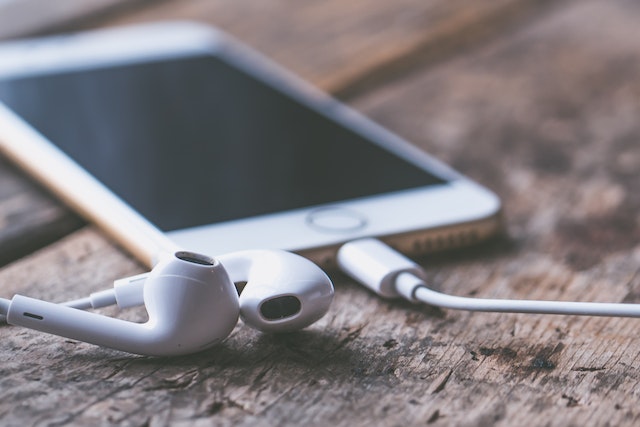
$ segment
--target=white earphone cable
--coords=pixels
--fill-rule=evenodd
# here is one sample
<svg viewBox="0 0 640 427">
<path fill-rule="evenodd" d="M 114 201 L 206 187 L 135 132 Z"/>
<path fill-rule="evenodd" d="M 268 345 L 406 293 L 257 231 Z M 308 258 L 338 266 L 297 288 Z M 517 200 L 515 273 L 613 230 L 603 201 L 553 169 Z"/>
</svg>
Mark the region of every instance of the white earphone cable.
<svg viewBox="0 0 640 427">
<path fill-rule="evenodd" d="M 528 300 L 488 299 L 453 296 L 432 290 L 425 284 L 423 268 L 377 239 L 362 239 L 347 243 L 339 249 L 337 258 L 340 268 L 347 274 L 376 293 L 384 297 L 402 297 L 410 301 L 423 303 L 444 308 L 474 311 L 553 314 L 604 316 L 631 317 L 640 317 L 640 304 L 577 302 Z"/>
<path fill-rule="evenodd" d="M 399 288 L 403 287 L 414 286 L 412 293 L 414 299 L 427 304 L 444 308 L 474 311 L 524 313 L 557 314 L 603 316 L 632 317 L 640 317 L 640 304 L 602 303 L 534 300 L 481 299 L 448 295 L 429 289 L 422 280 L 408 273 L 400 273 L 397 278 L 396 282 Z"/>
</svg>

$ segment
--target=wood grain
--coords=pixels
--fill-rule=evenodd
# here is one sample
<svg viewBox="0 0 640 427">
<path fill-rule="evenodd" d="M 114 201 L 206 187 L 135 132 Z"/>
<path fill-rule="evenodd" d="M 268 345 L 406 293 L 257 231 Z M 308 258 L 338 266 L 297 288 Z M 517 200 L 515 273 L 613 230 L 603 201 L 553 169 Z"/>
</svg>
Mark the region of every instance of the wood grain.
<svg viewBox="0 0 640 427">
<path fill-rule="evenodd" d="M 117 18 L 90 21 L 86 26 L 120 25 L 142 22 L 172 19 L 194 20 L 219 27 L 326 91 L 333 93 L 345 90 L 373 73 L 378 73 L 389 64 L 406 64 L 405 58 L 423 55 L 425 50 L 434 49 L 454 51 L 463 34 L 479 43 L 495 36 L 503 27 L 544 11 L 546 2 L 505 0 L 482 2 L 467 0 L 434 1 L 402 0 L 391 2 L 372 0 L 305 2 L 290 0 L 265 0 L 258 2 L 250 0 L 172 0 L 150 5 Z"/>
<path fill-rule="evenodd" d="M 137 357 L 11 327 L 0 327 L 0 416 L 4 425 L 337 425 L 548 425 L 552 426 L 637 425 L 640 414 L 637 405 L 640 376 L 637 339 L 638 320 L 601 318 L 456 312 L 378 299 L 337 273 L 333 273 L 338 295 L 329 315 L 304 332 L 264 336 L 240 324 L 229 339 L 219 347 L 197 355 L 171 359 Z M 477 248 L 422 260 L 435 287 L 457 295 L 640 303 L 639 183 L 640 42 L 639 7 L 629 1 L 569 3 L 493 42 L 439 62 L 415 63 L 397 76 L 367 87 L 353 102 L 356 107 L 498 192 L 505 202 L 510 237 Z M 140 267 L 90 227 L 0 271 L 3 293 L 20 292 L 57 302 L 106 287 L 113 278 L 140 271 Z M 140 320 L 145 316 L 140 310 L 123 313 L 126 318 Z"/>
<path fill-rule="evenodd" d="M 638 383 L 635 320 L 460 313 L 382 301 L 338 276 L 336 304 L 321 322 L 302 332 L 279 335 L 262 335 L 241 324 L 223 345 L 198 355 L 168 359 L 136 357 L 82 343 L 10 327 L 0 329 L 4 362 L 0 370 L 0 412 L 4 425 L 61 425 L 71 424 L 133 425 L 197 424 L 244 425 L 351 425 L 374 421 L 390 425 L 457 424 L 531 423 L 533 419 L 543 424 L 570 425 L 602 424 L 610 420 L 615 426 L 637 418 L 634 396 Z M 610 258 L 601 267 L 579 275 L 550 259 L 476 255 L 449 268 L 450 282 L 479 276 L 486 279 L 483 287 L 502 297 L 509 292 L 505 282 L 522 290 L 519 296 L 593 299 L 606 293 L 611 300 L 621 300 L 630 288 L 639 289 L 638 278 L 627 273 L 638 266 L 639 252 Z M 11 290 L 59 302 L 105 287 L 112 278 L 138 272 L 140 268 L 91 229 L 82 231 L 21 262 L 2 270 L 0 279 Z M 141 312 L 127 312 L 125 318 L 143 320 Z M 595 287 L 584 293 L 586 279 Z M 487 272 L 487 263 L 493 263 L 494 273 Z M 529 286 L 534 279 L 539 282 L 535 288 Z M 522 269 L 525 261 L 532 267 Z"/>
<path fill-rule="evenodd" d="M 0 159 L 0 265 L 6 264 L 49 244 L 82 226 L 84 222 L 76 215 L 56 201 L 43 190 L 26 178 L 22 172 L 18 171 L 3 158 Z"/>
<path fill-rule="evenodd" d="M 446 292 L 463 295 L 594 301 L 638 302 L 640 237 L 637 154 L 640 138 L 637 120 L 640 110 L 640 63 L 637 20 L 640 8 L 632 3 L 583 2 L 555 11 L 552 17 L 532 23 L 487 47 L 424 71 L 417 69 L 397 81 L 357 99 L 355 106 L 499 193 L 505 204 L 510 240 L 492 254 L 474 253 L 429 260 L 434 281 Z M 639 376 L 633 332 L 638 320 L 532 316 L 476 315 L 447 312 L 448 322 L 442 346 L 431 346 L 426 363 L 440 371 L 441 391 L 434 396 L 439 405 L 431 406 L 431 420 L 446 424 L 563 425 L 631 425 L 640 417 L 634 407 Z M 455 346 L 452 342 L 463 344 L 467 352 Z"/>
</svg>

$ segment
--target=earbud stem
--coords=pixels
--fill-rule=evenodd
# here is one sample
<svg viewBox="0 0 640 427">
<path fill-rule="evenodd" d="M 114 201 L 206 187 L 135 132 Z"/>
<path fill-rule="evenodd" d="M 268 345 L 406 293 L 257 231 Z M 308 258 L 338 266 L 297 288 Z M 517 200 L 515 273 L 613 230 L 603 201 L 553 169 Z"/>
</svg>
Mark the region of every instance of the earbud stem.
<svg viewBox="0 0 640 427">
<path fill-rule="evenodd" d="M 105 346 L 133 353 L 144 354 L 151 354 L 144 325 L 125 321 L 79 310 L 61 305 L 19 295 L 15 295 L 9 305 L 7 315 L 7 323 L 94 344 Z"/>
</svg>

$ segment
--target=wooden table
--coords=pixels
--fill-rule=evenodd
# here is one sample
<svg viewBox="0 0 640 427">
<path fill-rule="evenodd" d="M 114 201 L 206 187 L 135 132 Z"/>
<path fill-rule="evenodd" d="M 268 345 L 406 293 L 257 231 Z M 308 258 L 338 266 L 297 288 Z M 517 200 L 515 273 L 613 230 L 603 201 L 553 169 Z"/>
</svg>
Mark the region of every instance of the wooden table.
<svg viewBox="0 0 640 427">
<path fill-rule="evenodd" d="M 40 27 L 49 32 L 163 19 L 197 19 L 219 26 L 500 194 L 505 205 L 507 236 L 474 248 L 422 259 L 434 286 L 448 293 L 478 297 L 640 302 L 640 6 L 630 1 L 535 1 L 409 0 L 389 1 L 176 0 L 157 2 L 134 2 L 100 13 Z M 338 296 L 328 316 L 303 332 L 277 336 L 263 335 L 240 324 L 225 344 L 199 355 L 169 359 L 139 357 L 13 327 L 0 327 L 0 423 L 4 425 L 329 425 L 634 425 L 639 420 L 639 320 L 628 319 L 456 312 L 379 299 L 338 273 L 332 273 Z M 59 302 L 106 287 L 113 279 L 144 270 L 132 258 L 3 160 L 0 164 L 0 248 L 2 297 L 18 293 Z M 144 314 L 129 310 L 124 316 L 135 320 Z"/>
</svg>

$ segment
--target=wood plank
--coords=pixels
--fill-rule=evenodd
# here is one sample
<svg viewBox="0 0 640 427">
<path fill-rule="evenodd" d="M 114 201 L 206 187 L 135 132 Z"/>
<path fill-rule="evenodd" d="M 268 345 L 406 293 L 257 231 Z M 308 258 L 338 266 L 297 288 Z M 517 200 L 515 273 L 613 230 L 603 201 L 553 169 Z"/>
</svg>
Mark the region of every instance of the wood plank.
<svg viewBox="0 0 640 427">
<path fill-rule="evenodd" d="M 437 65 L 416 69 L 384 87 L 355 100 L 356 107 L 481 182 L 496 190 L 504 200 L 510 240 L 494 253 L 444 257 L 429 260 L 434 281 L 446 292 L 462 295 L 594 301 L 638 302 L 640 239 L 639 157 L 640 73 L 640 30 L 637 25 L 640 8 L 631 2 L 588 2 L 576 3 L 481 50 Z M 446 424 L 567 425 L 632 425 L 640 418 L 633 395 L 638 386 L 637 349 L 634 332 L 638 324 L 636 319 L 620 319 L 464 314 L 447 312 L 446 333 L 434 322 L 420 325 L 431 330 L 432 345 L 423 347 L 419 340 L 399 340 L 400 346 L 421 348 L 425 356 L 416 366 L 429 365 L 440 382 L 425 414 L 429 420 Z"/>
<path fill-rule="evenodd" d="M 84 223 L 79 217 L 56 201 L 42 189 L 33 183 L 5 159 L 0 157 L 0 223 L 0 266 L 11 262 L 51 243 L 56 240 L 81 227 Z"/>
<path fill-rule="evenodd" d="M 404 58 L 424 55 L 425 51 L 438 47 L 438 51 L 454 52 L 464 37 L 479 44 L 498 34 L 504 27 L 528 19 L 546 10 L 548 2 L 505 0 L 482 2 L 467 0 L 432 1 L 404 0 L 389 2 L 374 0 L 303 2 L 288 0 L 265 0 L 258 2 L 250 0 L 171 0 L 149 5 L 139 10 L 113 18 L 91 20 L 85 27 L 109 26 L 170 19 L 193 20 L 216 26 L 228 32 L 319 87 L 331 93 L 347 89 L 373 71 L 391 64 L 406 66 L 409 62 Z"/>
<path fill-rule="evenodd" d="M 226 425 L 351 425 L 365 420 L 407 425 L 441 422 L 455 424 L 466 422 L 483 425 L 493 421 L 558 421 L 556 425 L 610 420 L 617 425 L 637 417 L 632 396 L 640 376 L 635 367 L 635 321 L 602 319 L 457 313 L 380 300 L 339 277 L 337 300 L 328 316 L 306 331 L 281 335 L 262 335 L 241 324 L 223 345 L 197 355 L 168 359 L 139 357 L 13 327 L 0 328 L 4 364 L 0 369 L 0 411 L 5 425 L 52 423 L 141 425 L 211 423 Z M 88 228 L 0 272 L 7 292 L 18 292 L 58 302 L 104 288 L 111 279 L 140 271 L 140 267 L 107 242 L 98 232 Z M 444 268 L 454 281 L 483 277 L 499 297 L 505 279 L 525 290 L 519 296 L 577 298 L 593 298 L 606 292 L 611 299 L 621 299 L 628 290 L 625 281 L 631 265 L 637 268 L 639 255 L 611 257 L 596 270 L 578 275 L 551 259 L 534 258 L 525 272 L 522 258 L 502 259 L 497 272 L 487 271 L 487 262 L 496 264 L 495 257 L 476 254 L 468 259 L 456 260 L 456 267 Z M 583 281 L 589 278 L 599 291 L 584 295 Z M 124 318 L 141 321 L 143 313 L 128 311 Z M 541 281 L 537 289 L 526 289 L 533 277 Z M 632 286 L 639 287 L 637 276 Z"/>
</svg>

